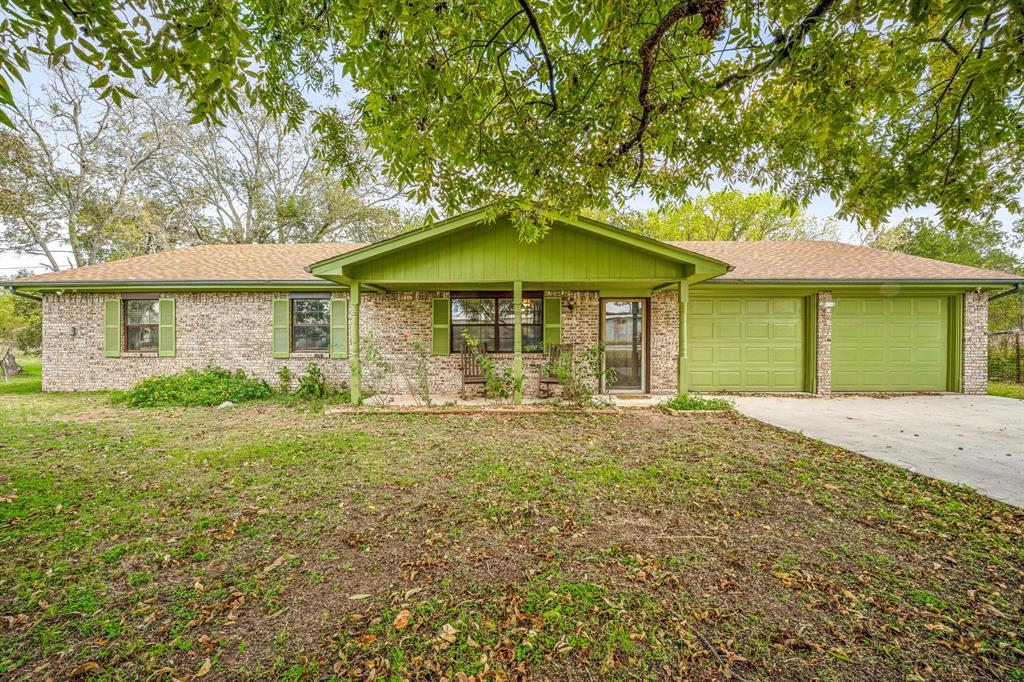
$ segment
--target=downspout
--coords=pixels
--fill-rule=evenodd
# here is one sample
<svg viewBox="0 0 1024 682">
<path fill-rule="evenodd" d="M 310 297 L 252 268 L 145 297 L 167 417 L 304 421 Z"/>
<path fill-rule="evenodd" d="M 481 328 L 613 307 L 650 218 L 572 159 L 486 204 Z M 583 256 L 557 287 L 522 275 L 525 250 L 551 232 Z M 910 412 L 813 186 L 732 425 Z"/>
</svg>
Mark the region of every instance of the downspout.
<svg viewBox="0 0 1024 682">
<path fill-rule="evenodd" d="M 987 300 L 990 304 L 993 301 L 1016 294 L 1021 292 L 1022 286 L 1021 282 L 1017 282 L 1011 289 L 989 296 Z"/>
<path fill-rule="evenodd" d="M 15 287 L 7 286 L 6 289 L 16 296 L 36 302 L 42 302 L 43 298 L 25 293 L 18 291 Z"/>
</svg>

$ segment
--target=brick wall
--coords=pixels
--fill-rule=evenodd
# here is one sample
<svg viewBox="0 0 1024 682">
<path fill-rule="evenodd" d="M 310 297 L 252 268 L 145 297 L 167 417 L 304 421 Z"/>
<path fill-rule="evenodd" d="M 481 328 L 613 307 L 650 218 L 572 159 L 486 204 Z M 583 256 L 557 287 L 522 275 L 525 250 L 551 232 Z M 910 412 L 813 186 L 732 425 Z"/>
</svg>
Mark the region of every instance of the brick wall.
<svg viewBox="0 0 1024 682">
<path fill-rule="evenodd" d="M 826 397 L 831 396 L 831 345 L 832 323 L 832 308 L 829 304 L 833 302 L 831 291 L 824 290 L 817 293 L 817 333 L 816 368 L 816 376 L 817 394 Z"/>
<path fill-rule="evenodd" d="M 963 392 L 969 394 L 986 394 L 988 389 L 988 301 L 986 292 L 972 292 L 964 293 L 964 341 L 963 364 Z"/>
<path fill-rule="evenodd" d="M 154 354 L 127 354 L 111 359 L 103 355 L 104 301 L 117 295 L 101 294 L 45 294 L 43 305 L 43 389 L 49 391 L 70 391 L 127 389 L 145 377 L 179 372 L 189 367 L 200 368 L 211 362 L 227 369 L 240 369 L 274 383 L 280 366 L 288 366 L 294 374 L 301 373 L 309 362 L 317 361 L 333 385 L 347 384 L 349 372 L 348 360 L 331 359 L 325 354 L 296 354 L 287 359 L 271 358 L 271 318 L 273 298 L 288 295 L 284 292 L 242 293 L 170 293 L 166 295 L 176 300 L 176 357 L 158 357 Z M 447 292 L 419 292 L 363 293 L 360 318 L 363 347 L 363 388 L 393 393 L 412 393 L 417 355 L 414 341 L 426 348 L 430 389 L 433 394 L 456 394 L 461 388 L 460 356 L 430 356 L 432 298 L 448 296 Z M 562 341 L 586 349 L 598 344 L 598 293 L 583 291 L 545 293 L 562 297 Z M 524 395 L 535 395 L 539 389 L 538 367 L 547 359 L 540 353 L 525 353 L 524 358 Z M 367 352 L 372 346 L 392 368 L 390 372 L 377 371 Z M 512 353 L 495 355 L 499 368 L 512 367 Z M 344 299 L 348 293 L 334 293 Z"/>
</svg>

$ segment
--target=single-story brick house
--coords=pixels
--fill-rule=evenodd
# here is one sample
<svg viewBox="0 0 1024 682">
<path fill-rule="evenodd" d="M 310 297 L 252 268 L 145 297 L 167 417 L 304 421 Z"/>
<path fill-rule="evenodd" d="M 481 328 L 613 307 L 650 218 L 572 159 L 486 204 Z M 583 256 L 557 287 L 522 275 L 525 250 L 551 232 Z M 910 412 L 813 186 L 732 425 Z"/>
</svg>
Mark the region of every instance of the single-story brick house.
<svg viewBox="0 0 1024 682">
<path fill-rule="evenodd" d="M 428 350 L 430 392 L 449 395 L 460 391 L 462 330 L 468 330 L 523 379 L 525 393 L 536 393 L 536 375 L 548 344 L 605 345 L 605 362 L 616 369 L 617 380 L 602 390 L 660 395 L 697 390 L 830 393 L 841 391 L 942 391 L 985 393 L 987 380 L 987 309 L 989 297 L 1019 288 L 1024 277 L 847 244 L 815 241 L 721 242 L 661 242 L 589 219 L 554 216 L 549 233 L 534 244 L 521 241 L 511 223 L 482 209 L 374 244 L 271 244 L 199 246 L 18 279 L 7 284 L 17 293 L 40 296 L 43 302 L 43 387 L 50 392 L 126 388 L 143 378 L 213 363 L 272 380 L 283 364 L 298 372 L 315 359 L 332 382 L 348 382 L 358 400 L 361 385 L 360 348 L 370 336 L 377 352 L 396 363 L 408 362 L 414 342 Z"/>
</svg>

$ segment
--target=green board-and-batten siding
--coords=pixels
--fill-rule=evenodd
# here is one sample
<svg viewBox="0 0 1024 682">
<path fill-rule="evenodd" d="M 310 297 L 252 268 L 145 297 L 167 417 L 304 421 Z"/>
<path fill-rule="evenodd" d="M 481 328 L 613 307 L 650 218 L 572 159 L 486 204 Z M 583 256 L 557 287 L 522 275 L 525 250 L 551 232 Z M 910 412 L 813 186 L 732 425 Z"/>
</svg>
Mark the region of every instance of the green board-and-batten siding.
<svg viewBox="0 0 1024 682">
<path fill-rule="evenodd" d="M 837 297 L 832 317 L 832 391 L 943 391 L 947 389 L 948 369 L 948 296 Z"/>
<path fill-rule="evenodd" d="M 693 297 L 689 302 L 688 340 L 690 389 L 701 391 L 723 390 L 738 391 L 804 391 L 806 355 L 804 349 L 806 338 L 804 324 L 806 301 L 804 297 L 702 297 Z"/>
<path fill-rule="evenodd" d="M 525 243 L 519 239 L 515 230 L 508 222 L 500 221 L 449 234 L 351 266 L 350 277 L 371 282 L 493 282 L 518 280 L 529 281 L 642 281 L 680 279 L 686 275 L 684 265 L 638 249 L 625 248 L 620 244 L 571 227 L 554 229 L 537 243 Z"/>
</svg>

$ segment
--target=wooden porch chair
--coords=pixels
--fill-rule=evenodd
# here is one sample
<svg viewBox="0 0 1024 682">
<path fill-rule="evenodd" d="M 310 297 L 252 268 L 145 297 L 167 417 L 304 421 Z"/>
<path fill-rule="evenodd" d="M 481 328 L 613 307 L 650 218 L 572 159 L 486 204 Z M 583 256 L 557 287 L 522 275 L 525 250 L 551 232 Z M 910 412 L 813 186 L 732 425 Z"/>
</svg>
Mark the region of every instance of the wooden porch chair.
<svg viewBox="0 0 1024 682">
<path fill-rule="evenodd" d="M 571 368 L 573 360 L 573 344 L 551 344 L 548 349 L 545 365 L 561 361 L 567 361 Z M 543 398 L 550 397 L 553 393 L 553 386 L 559 383 L 558 377 L 542 369 L 539 376 L 540 386 L 539 395 Z"/>
<path fill-rule="evenodd" d="M 468 346 L 464 345 L 461 352 L 461 363 L 462 385 L 460 396 L 465 399 L 468 395 L 467 387 L 471 385 L 485 385 L 485 379 L 484 374 L 479 362 Z"/>
</svg>

